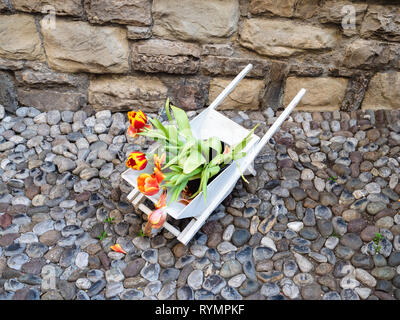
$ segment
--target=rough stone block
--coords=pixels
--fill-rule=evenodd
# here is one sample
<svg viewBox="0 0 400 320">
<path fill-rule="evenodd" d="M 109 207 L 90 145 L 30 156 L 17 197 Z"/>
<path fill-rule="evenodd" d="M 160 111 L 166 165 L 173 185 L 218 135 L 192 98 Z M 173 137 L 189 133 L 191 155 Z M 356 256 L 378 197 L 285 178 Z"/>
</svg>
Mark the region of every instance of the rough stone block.
<svg viewBox="0 0 400 320">
<path fill-rule="evenodd" d="M 376 110 L 381 109 L 400 109 L 400 92 L 398 89 L 400 86 L 400 72 L 391 71 L 391 72 L 382 73 L 378 73 L 374 75 L 371 79 L 362 104 L 362 109 L 372 109 Z"/>
<path fill-rule="evenodd" d="M 35 24 L 34 17 L 23 14 L 17 14 L 13 15 L 2 15 L 0 18 L 0 58 L 19 60 L 18 59 L 45 61 L 44 51 L 42 47 L 37 29 Z"/>
<path fill-rule="evenodd" d="M 80 92 L 76 90 L 72 91 L 68 91 L 60 89 L 44 88 L 43 89 L 37 88 L 21 88 L 23 87 L 17 89 L 19 103 L 26 106 L 32 106 L 42 111 L 48 111 L 56 109 L 59 110 L 68 110 L 77 111 L 82 107 L 86 105 L 87 98 L 85 93 Z"/>
<path fill-rule="evenodd" d="M 284 96 L 284 107 L 286 107 L 295 96 L 299 92 L 301 88 L 305 88 L 307 92 L 302 99 L 296 108 L 297 111 L 328 111 L 339 110 L 343 99 L 345 96 L 349 79 L 344 78 L 322 77 L 313 78 L 309 77 L 287 77 Z"/>
<path fill-rule="evenodd" d="M 3 105 L 7 111 L 11 112 L 15 111 L 18 105 L 17 100 L 17 95 L 16 93 L 15 86 L 13 78 L 10 73 L 0 71 L 0 105 Z"/>
<path fill-rule="evenodd" d="M 89 87 L 89 102 L 95 110 L 109 109 L 113 111 L 122 111 L 131 110 L 133 106 L 139 108 L 144 111 L 158 111 L 165 103 L 167 96 L 167 88 L 157 77 L 143 76 L 139 77 L 135 76 L 100 76 L 91 80 Z"/>
<path fill-rule="evenodd" d="M 43 39 L 50 67 L 55 70 L 65 72 L 115 73 L 123 73 L 129 71 L 128 56 L 129 58 L 129 49 L 128 42 L 126 38 L 126 30 L 118 27 L 105 27 L 93 26 L 85 22 L 75 21 L 68 21 L 61 19 L 57 19 L 57 27 L 54 29 L 46 28 L 42 28 Z M 42 26 L 44 20 L 40 20 Z"/>
<path fill-rule="evenodd" d="M 367 38 L 373 36 L 381 38 L 386 40 L 393 41 L 400 41 L 400 7 L 396 6 L 369 5 L 367 13 L 365 15 L 362 23 L 360 32 L 362 37 Z"/>
<path fill-rule="evenodd" d="M 99 23 L 101 24 L 110 22 L 140 26 L 148 26 L 152 24 L 151 9 L 151 5 L 149 0 L 85 0 L 85 7 L 88 19 L 91 23 Z"/>
<path fill-rule="evenodd" d="M 196 44 L 192 44 L 167 40 L 153 39 L 146 41 L 138 42 L 133 46 L 132 51 L 133 69 L 152 73 L 157 72 L 163 72 L 177 74 L 195 74 L 199 69 L 200 64 L 199 59 L 201 50 Z"/>
<path fill-rule="evenodd" d="M 224 41 L 236 31 L 239 17 L 239 4 L 238 0 L 221 0 L 217 1 L 213 0 L 208 1 L 188 0 L 183 1 L 179 0 L 153 0 L 152 10 L 154 22 L 153 31 L 153 35 L 167 39 L 177 39 L 191 41 L 198 41 L 203 43 Z"/>
<path fill-rule="evenodd" d="M 244 20 L 240 35 L 240 44 L 247 48 L 255 51 L 259 54 L 269 56 L 273 56 L 286 57 L 309 50 L 331 49 L 336 45 L 339 39 L 339 35 L 336 29 L 332 28 L 322 28 L 307 24 L 300 24 L 295 21 L 269 20 L 258 18 Z"/>
<path fill-rule="evenodd" d="M 28 0 L 12 0 L 12 3 L 15 10 L 27 12 L 33 12 L 50 13 L 49 8 L 54 8 L 54 10 L 57 15 L 61 15 L 82 16 L 83 12 L 83 9 L 81 0 L 34 0 L 36 1 Z"/>
<path fill-rule="evenodd" d="M 218 109 L 221 110 L 233 109 L 256 110 L 259 108 L 260 102 L 260 96 L 261 92 L 264 87 L 264 82 L 261 80 L 247 79 L 243 79 L 225 100 L 219 105 Z M 215 78 L 210 81 L 209 102 L 211 103 L 225 88 L 231 81 L 230 79 Z"/>
</svg>

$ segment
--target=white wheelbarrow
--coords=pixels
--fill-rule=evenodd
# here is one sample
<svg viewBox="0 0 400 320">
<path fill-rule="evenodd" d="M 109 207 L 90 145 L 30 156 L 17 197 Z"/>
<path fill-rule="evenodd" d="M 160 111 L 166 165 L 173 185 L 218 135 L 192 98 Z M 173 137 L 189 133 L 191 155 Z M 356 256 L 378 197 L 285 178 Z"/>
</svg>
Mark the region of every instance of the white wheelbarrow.
<svg viewBox="0 0 400 320">
<path fill-rule="evenodd" d="M 186 227 L 181 231 L 167 222 L 165 222 L 163 226 L 176 237 L 179 241 L 185 245 L 189 242 L 202 226 L 210 215 L 216 208 L 232 191 L 241 175 L 241 169 L 246 173 L 256 174 L 252 165 L 255 158 L 263 148 L 300 101 L 307 90 L 301 89 L 299 92 L 261 139 L 253 133 L 252 138 L 243 151 L 246 152 L 246 156 L 238 160 L 239 168 L 235 162 L 231 163 L 222 171 L 216 177 L 207 187 L 207 203 L 205 203 L 202 192 L 197 195 L 187 206 L 179 202 L 180 198 L 166 208 L 167 214 L 174 219 L 193 218 Z M 191 120 L 190 123 L 194 137 L 200 139 L 206 139 L 215 136 L 228 145 L 233 145 L 239 142 L 249 134 L 249 131 L 215 110 L 219 104 L 223 101 L 253 67 L 250 63 L 240 73 L 221 93 L 208 108 Z M 147 170 L 136 171 L 129 168 L 120 176 L 134 187 L 127 197 L 130 202 L 131 201 L 135 209 L 143 212 L 148 215 L 153 211 L 142 202 L 147 198 L 156 204 L 160 196 L 161 192 L 152 196 L 146 196 L 139 192 L 137 185 L 137 177 Z M 149 151 L 152 153 L 160 146 L 156 143 Z M 148 172 L 152 173 L 150 168 Z"/>
</svg>

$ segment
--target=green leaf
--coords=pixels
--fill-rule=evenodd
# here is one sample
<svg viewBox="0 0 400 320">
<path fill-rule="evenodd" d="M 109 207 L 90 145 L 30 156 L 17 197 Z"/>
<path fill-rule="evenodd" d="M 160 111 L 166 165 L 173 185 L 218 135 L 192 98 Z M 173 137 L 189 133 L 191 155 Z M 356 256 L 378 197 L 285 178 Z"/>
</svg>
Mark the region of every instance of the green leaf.
<svg viewBox="0 0 400 320">
<path fill-rule="evenodd" d="M 215 150 L 217 153 L 214 157 L 222 153 L 222 145 L 220 140 L 216 137 L 210 137 L 210 138 L 204 141 L 200 141 L 201 152 L 202 152 L 208 161 L 210 153 L 210 148 Z"/>
<path fill-rule="evenodd" d="M 202 180 L 201 186 L 203 193 L 203 195 L 204 199 L 206 205 L 207 203 L 207 184 L 209 176 L 209 169 L 207 168 L 204 172 L 204 178 Z"/>
<path fill-rule="evenodd" d="M 222 163 L 223 163 L 225 155 L 226 154 L 220 154 L 216 156 L 215 156 L 209 164 L 209 165 L 213 166 L 218 165 Z"/>
<path fill-rule="evenodd" d="M 171 170 L 177 172 L 181 173 L 183 171 L 182 168 L 176 165 L 171 165 L 170 168 Z"/>
<path fill-rule="evenodd" d="M 179 196 L 187 184 L 188 180 L 189 179 L 186 179 L 183 181 L 178 185 L 170 190 L 172 193 L 171 192 L 171 197 L 170 201 L 168 205 L 169 205 L 173 202 L 177 200 Z"/>
<path fill-rule="evenodd" d="M 163 140 L 167 140 L 167 137 L 166 137 L 164 132 L 160 130 L 157 129 L 157 130 L 152 129 L 152 130 L 143 131 L 137 134 L 140 135 L 141 135 L 149 137 L 154 139 L 154 138 Z"/>
<path fill-rule="evenodd" d="M 170 159 L 168 163 L 161 168 L 164 170 L 169 167 L 176 164 L 177 162 L 178 164 L 179 156 L 177 156 L 173 157 L 172 159 Z"/>
<path fill-rule="evenodd" d="M 168 134 L 168 139 L 171 144 L 175 146 L 183 146 L 184 144 L 184 142 L 179 139 L 179 136 L 177 128 L 173 125 L 166 125 L 165 128 L 167 130 Z"/>
<path fill-rule="evenodd" d="M 216 137 L 210 137 L 207 141 L 209 147 L 217 151 L 217 154 L 221 154 L 222 150 L 222 145 L 220 140 Z"/>
<path fill-rule="evenodd" d="M 168 131 L 166 129 L 158 119 L 149 119 L 151 123 L 152 123 L 154 127 L 163 132 L 166 137 L 168 138 Z"/>
<path fill-rule="evenodd" d="M 192 137 L 192 133 L 190 125 L 189 120 L 184 110 L 181 109 L 175 106 L 170 105 L 174 115 L 180 133 L 185 137 Z"/>
<path fill-rule="evenodd" d="M 195 148 L 192 148 L 189 155 L 185 161 L 183 167 L 183 171 L 186 175 L 190 173 L 206 162 L 206 160 L 202 154 Z"/>
<path fill-rule="evenodd" d="M 249 182 L 248 181 L 244 176 L 240 167 L 239 163 L 235 160 L 234 160 L 237 165 L 242 178 L 248 185 Z"/>
<path fill-rule="evenodd" d="M 174 121 L 173 120 L 171 116 L 169 108 L 170 102 L 169 98 L 167 98 L 165 105 L 166 114 L 170 122 Z"/>
<path fill-rule="evenodd" d="M 179 157 L 183 157 L 192 147 L 196 145 L 196 140 L 192 138 L 189 138 L 184 145 L 180 151 L 178 155 Z"/>
<path fill-rule="evenodd" d="M 239 152 L 232 154 L 232 158 L 233 160 L 237 160 L 240 159 L 246 155 L 246 152 Z"/>
<path fill-rule="evenodd" d="M 209 167 L 209 178 L 210 178 L 216 175 L 220 171 L 220 167 L 218 166 L 213 166 Z"/>
<path fill-rule="evenodd" d="M 233 146 L 231 151 L 232 153 L 236 153 L 239 152 L 245 148 L 247 144 L 251 139 L 252 135 L 257 127 L 260 125 L 258 123 L 248 134 L 242 141 Z"/>
</svg>

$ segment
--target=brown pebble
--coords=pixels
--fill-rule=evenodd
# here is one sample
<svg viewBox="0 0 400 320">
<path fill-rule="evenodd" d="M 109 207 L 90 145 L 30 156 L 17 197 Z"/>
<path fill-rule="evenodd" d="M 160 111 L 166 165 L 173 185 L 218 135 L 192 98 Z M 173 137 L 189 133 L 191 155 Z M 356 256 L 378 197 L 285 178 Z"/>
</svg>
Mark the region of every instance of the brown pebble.
<svg viewBox="0 0 400 320">
<path fill-rule="evenodd" d="M 208 236 L 207 246 L 214 248 L 220 243 L 222 242 L 222 234 L 220 233 L 213 233 Z"/>
<path fill-rule="evenodd" d="M 186 246 L 181 243 L 179 243 L 175 245 L 172 250 L 175 256 L 175 257 L 179 258 L 185 255 L 188 251 L 188 250 L 187 246 Z"/>
<path fill-rule="evenodd" d="M 25 191 L 25 195 L 31 200 L 37 195 L 40 193 L 40 187 L 39 187 L 35 185 L 30 185 Z"/>
<path fill-rule="evenodd" d="M 94 255 L 98 253 L 102 248 L 100 244 L 100 243 L 96 242 L 98 243 L 94 243 L 87 246 L 84 250 L 85 251 L 90 255 Z"/>
<path fill-rule="evenodd" d="M 379 230 L 376 226 L 372 225 L 368 225 L 370 226 L 365 227 L 362 231 L 360 235 L 360 236 L 363 241 L 368 242 L 372 241 L 376 234 Z"/>
<path fill-rule="evenodd" d="M 319 277 L 317 281 L 318 281 L 318 283 L 329 288 L 330 289 L 334 291 L 337 290 L 338 287 L 336 282 L 334 278 L 330 276 L 326 275 L 325 276 Z"/>
<path fill-rule="evenodd" d="M 81 193 L 76 195 L 75 198 L 75 199 L 77 202 L 88 201 L 91 195 L 92 194 L 88 191 L 85 191 Z"/>
<path fill-rule="evenodd" d="M 0 227 L 4 229 L 11 225 L 12 223 L 12 217 L 8 214 L 6 213 L 0 216 Z"/>
<path fill-rule="evenodd" d="M 351 177 L 355 178 L 359 176 L 360 172 L 358 163 L 353 163 L 353 165 L 352 163 L 350 167 L 351 173 Z"/>
<path fill-rule="evenodd" d="M 355 210 L 349 209 L 347 210 L 345 210 L 342 214 L 343 219 L 347 222 L 357 219 L 361 218 L 361 217 L 360 213 Z"/>
<path fill-rule="evenodd" d="M 332 206 L 331 211 L 332 209 L 332 213 L 336 216 L 340 216 L 345 209 L 345 206 L 341 204 L 337 204 L 337 205 Z"/>
<path fill-rule="evenodd" d="M 269 260 L 265 260 L 258 263 L 257 263 L 256 267 L 256 271 L 259 272 L 265 272 L 272 271 L 273 267 L 274 269 L 274 265 L 273 261 Z"/>
<path fill-rule="evenodd" d="M 315 270 L 316 274 L 321 275 L 325 275 L 331 272 L 333 268 L 333 266 L 331 264 L 327 263 L 320 263 Z"/>
<path fill-rule="evenodd" d="M 351 233 L 360 233 L 367 225 L 367 221 L 361 218 L 353 220 L 351 220 L 348 224 L 348 232 Z"/>
<path fill-rule="evenodd" d="M 101 263 L 104 268 L 104 269 L 108 270 L 110 267 L 111 262 L 110 261 L 107 255 L 104 251 L 101 252 L 97 254 L 99 255 L 97 255 L 100 260 Z"/>
<path fill-rule="evenodd" d="M 360 165 L 359 169 L 360 169 L 361 172 L 366 172 L 370 171 L 373 167 L 373 164 L 369 161 L 363 161 Z"/>
<path fill-rule="evenodd" d="M 232 207 L 228 207 L 227 209 L 227 213 L 228 213 L 233 216 L 237 217 L 241 217 L 242 216 L 242 212 L 241 211 L 237 209 Z"/>
<path fill-rule="evenodd" d="M 208 236 L 213 233 L 218 233 L 223 231 L 223 228 L 221 224 L 216 221 L 212 221 L 207 223 L 202 227 L 202 231 Z"/>
<path fill-rule="evenodd" d="M 318 204 L 318 203 L 311 199 L 307 198 L 304 201 L 303 206 L 306 208 L 315 208 Z"/>
<path fill-rule="evenodd" d="M 372 142 L 374 142 L 380 137 L 380 133 L 378 129 L 374 128 L 375 129 L 368 130 L 366 134 L 367 138 Z"/>
<path fill-rule="evenodd" d="M 375 291 L 374 293 L 379 299 L 384 300 L 395 300 L 395 299 L 391 294 L 381 291 Z"/>
<path fill-rule="evenodd" d="M 15 239 L 19 237 L 20 235 L 17 233 L 9 233 L 11 234 L 2 235 L 4 236 L 0 237 L 0 246 L 4 248 L 5 247 L 13 243 Z"/>
<path fill-rule="evenodd" d="M 374 220 L 376 221 L 383 217 L 384 217 L 388 216 L 393 217 L 395 216 L 397 212 L 393 209 L 389 208 L 387 208 L 381 211 L 377 214 L 374 216 Z"/>
<path fill-rule="evenodd" d="M 46 232 L 39 237 L 39 241 L 42 243 L 43 243 L 48 246 L 52 246 L 56 244 L 57 242 L 61 237 L 61 235 L 59 231 L 53 230 L 51 230 Z"/>
<path fill-rule="evenodd" d="M 390 230 L 394 236 L 399 235 L 400 235 L 400 225 L 395 225 L 393 226 L 392 226 Z"/>
</svg>

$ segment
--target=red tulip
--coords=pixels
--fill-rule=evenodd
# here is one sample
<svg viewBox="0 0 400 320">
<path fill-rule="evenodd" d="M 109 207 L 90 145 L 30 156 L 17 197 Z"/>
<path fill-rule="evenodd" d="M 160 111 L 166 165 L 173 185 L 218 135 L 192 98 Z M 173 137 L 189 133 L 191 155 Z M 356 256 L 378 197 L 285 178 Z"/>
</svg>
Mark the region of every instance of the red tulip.
<svg viewBox="0 0 400 320">
<path fill-rule="evenodd" d="M 136 137 L 136 135 L 144 130 L 144 128 L 151 128 L 151 125 L 147 124 L 147 116 L 140 110 L 138 111 L 132 111 L 128 112 L 128 118 L 130 123 L 130 127 L 128 129 L 127 133 L 129 136 Z"/>
<path fill-rule="evenodd" d="M 144 127 L 147 123 L 147 116 L 140 110 L 138 111 L 129 111 L 128 114 L 128 118 L 130 122 L 130 125 L 134 127 L 136 129 L 140 129 Z"/>
<path fill-rule="evenodd" d="M 147 163 L 147 160 L 144 153 L 137 151 L 133 151 L 135 152 L 131 152 L 126 162 L 126 166 L 134 170 L 142 170 L 146 167 Z"/>
</svg>

